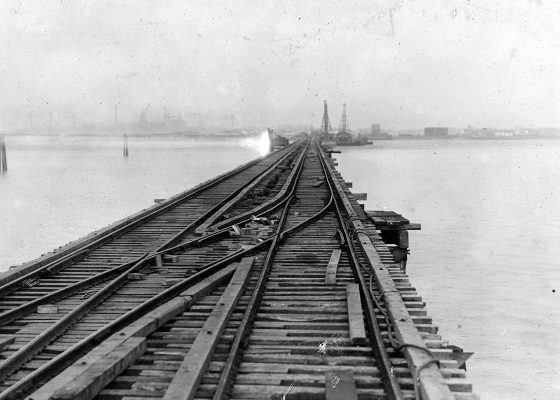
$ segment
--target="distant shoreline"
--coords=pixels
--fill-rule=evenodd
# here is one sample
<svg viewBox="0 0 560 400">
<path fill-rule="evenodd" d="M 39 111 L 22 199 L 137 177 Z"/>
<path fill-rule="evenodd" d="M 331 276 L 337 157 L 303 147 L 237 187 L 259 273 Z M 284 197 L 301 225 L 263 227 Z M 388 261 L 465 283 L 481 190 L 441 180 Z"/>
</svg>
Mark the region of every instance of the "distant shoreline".
<svg viewBox="0 0 560 400">
<path fill-rule="evenodd" d="M 234 134 L 230 133 L 217 133 L 213 134 L 191 133 L 170 132 L 162 133 L 115 133 L 110 133 L 5 133 L 6 137 L 74 137 L 121 138 L 125 135 L 130 138 L 136 137 L 149 138 L 203 138 L 207 139 L 218 138 L 248 138 L 260 135 L 261 133 Z"/>
<path fill-rule="evenodd" d="M 521 135 L 516 136 L 490 137 L 477 137 L 455 136 L 451 136 L 444 138 L 435 138 L 431 137 L 429 138 L 421 136 L 401 136 L 389 137 L 369 138 L 369 140 L 376 141 L 408 140 L 435 141 L 440 141 L 461 140 L 468 141 L 472 140 L 477 141 L 500 141 L 533 140 L 556 140 L 560 139 L 560 136 L 553 136 Z"/>
</svg>

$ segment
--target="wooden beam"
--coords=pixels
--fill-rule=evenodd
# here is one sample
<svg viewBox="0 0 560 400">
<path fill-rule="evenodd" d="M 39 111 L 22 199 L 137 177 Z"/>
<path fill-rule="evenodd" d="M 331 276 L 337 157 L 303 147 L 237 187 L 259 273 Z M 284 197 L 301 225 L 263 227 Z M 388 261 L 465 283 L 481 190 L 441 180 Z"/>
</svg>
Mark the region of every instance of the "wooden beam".
<svg viewBox="0 0 560 400">
<path fill-rule="evenodd" d="M 117 369 L 109 370 L 103 366 L 104 361 L 107 356 L 116 352 L 125 341 L 135 337 L 143 339 L 170 320 L 188 309 L 193 303 L 206 295 L 219 286 L 222 281 L 233 275 L 238 264 L 234 263 L 183 292 L 179 296 L 155 309 L 107 339 L 68 368 L 63 373 L 56 376 L 32 394 L 29 398 L 35 400 L 47 400 L 54 399 L 53 395 L 64 396 L 64 389 L 70 387 L 75 380 L 81 380 L 84 384 L 84 393 L 88 393 L 87 399 L 92 399 L 102 387 L 96 383 L 98 379 L 109 379 L 109 382 L 117 376 Z M 122 351 L 123 358 L 119 361 L 124 370 L 135 361 L 135 356 L 142 355 L 138 351 L 132 356 Z M 84 374 L 88 375 L 89 383 L 86 388 L 85 381 Z M 69 391 L 69 396 L 73 393 Z"/>
<path fill-rule="evenodd" d="M 361 303 L 360 292 L 358 284 L 347 284 L 347 304 L 351 345 L 363 345 L 366 341 L 366 337 L 362 305 Z"/>
<path fill-rule="evenodd" d="M 271 172 L 287 159 L 292 152 L 289 152 L 281 158 L 275 163 L 270 166 L 264 171 L 262 175 L 258 175 L 254 180 L 247 184 L 235 195 L 226 202 L 203 222 L 200 226 L 196 228 L 195 233 L 197 235 L 202 235 L 214 224 L 222 217 L 225 212 L 229 210 L 232 206 L 243 198 L 252 190 L 262 182 L 265 178 L 269 177 Z M 302 155 L 306 153 L 303 151 Z"/>
<path fill-rule="evenodd" d="M 325 378 L 326 400 L 358 400 L 357 390 L 352 370 L 338 370 L 325 373 Z"/>
<path fill-rule="evenodd" d="M 222 221 L 218 222 L 211 227 L 214 229 L 220 229 L 230 225 L 241 221 L 253 215 L 257 215 L 262 214 L 263 210 L 267 210 L 270 206 L 275 204 L 283 198 L 288 191 L 292 183 L 295 178 L 298 170 L 294 168 L 290 173 L 281 190 L 277 193 L 275 197 L 266 201 L 253 209 Z M 299 166 L 306 154 L 306 152 L 302 152 L 295 164 Z"/>
<path fill-rule="evenodd" d="M 409 238 L 408 231 L 404 230 L 400 230 L 402 231 L 398 231 L 398 241 L 397 245 L 402 248 L 408 248 L 409 246 Z"/>
<path fill-rule="evenodd" d="M 367 200 L 367 193 L 353 193 L 353 194 L 357 201 L 358 200 L 363 200 L 361 201 Z"/>
<path fill-rule="evenodd" d="M 383 231 L 384 230 L 391 230 L 395 231 L 402 230 L 421 230 L 421 224 L 419 223 L 413 223 L 401 225 L 386 225 L 386 222 L 383 218 L 383 223 L 384 224 L 382 224 L 378 222 L 382 219 L 378 217 L 370 217 L 370 218 L 376 227 L 376 229 Z"/>
<path fill-rule="evenodd" d="M 242 260 L 229 284 L 200 331 L 169 386 L 163 400 L 188 400 L 193 399 L 209 364 L 214 350 L 220 339 L 222 332 L 238 301 L 241 296 L 253 264 L 254 258 Z"/>
<path fill-rule="evenodd" d="M 341 254 L 341 249 L 335 249 L 332 253 L 327 267 L 325 279 L 325 283 L 331 285 L 336 283 L 336 278 L 337 270 Z"/>
<path fill-rule="evenodd" d="M 312 184 L 313 187 L 317 187 L 322 185 L 324 183 L 324 179 L 319 179 L 321 180 L 318 180 Z"/>
<path fill-rule="evenodd" d="M 50 400 L 86 400 L 91 399 L 102 389 L 146 351 L 146 338 L 142 337 L 131 337 L 108 351 L 91 364 L 81 373 L 76 376 L 64 387 L 56 391 L 50 398 Z"/>
<path fill-rule="evenodd" d="M 394 329 L 400 343 L 412 344 L 424 347 L 424 342 L 418 331 L 392 278 L 388 270 L 382 261 L 370 237 L 363 232 L 366 227 L 362 221 L 355 219 L 350 223 L 357 232 L 357 241 L 362 249 L 370 267 L 370 271 L 373 275 L 380 291 L 384 293 L 383 297 L 390 319 L 394 325 Z M 451 392 L 440 370 L 436 365 L 432 364 L 419 371 L 419 367 L 432 359 L 425 351 L 412 347 L 406 347 L 403 351 L 409 365 L 414 373 L 419 373 L 421 397 L 427 400 L 439 399 L 454 400 L 455 396 Z M 356 217 L 352 202 L 347 197 L 338 181 L 334 179 L 334 184 L 337 190 L 341 195 L 341 199 L 344 207 L 349 216 Z M 327 170 L 334 175 L 332 168 L 326 163 Z"/>
</svg>

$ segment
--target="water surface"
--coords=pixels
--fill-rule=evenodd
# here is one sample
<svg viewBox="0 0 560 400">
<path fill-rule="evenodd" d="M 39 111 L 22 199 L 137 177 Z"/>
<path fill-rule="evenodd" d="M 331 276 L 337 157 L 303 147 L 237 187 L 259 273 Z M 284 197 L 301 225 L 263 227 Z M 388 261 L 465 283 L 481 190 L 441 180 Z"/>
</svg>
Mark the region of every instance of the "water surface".
<svg viewBox="0 0 560 400">
<path fill-rule="evenodd" d="M 556 399 L 560 388 L 560 347 L 558 343 L 560 328 L 560 311 L 558 307 L 560 240 L 560 143 L 556 141 L 379 141 L 376 145 L 381 147 L 342 148 L 343 153 L 334 156 L 339 159 L 339 169 L 346 180 L 353 181 L 355 191 L 368 193 L 366 209 L 393 210 L 422 225 L 422 231 L 410 231 L 411 254 L 408 265 L 408 272 L 414 285 L 427 303 L 429 313 L 445 338 L 475 354 L 467 363 L 468 377 L 474 384 L 474 390 L 486 399 Z"/>
<path fill-rule="evenodd" d="M 129 158 L 122 155 L 122 139 L 99 137 L 8 137 L 7 142 L 8 173 L 0 176 L 0 271 L 30 259 L 153 204 L 155 198 L 167 198 L 259 156 L 258 149 L 253 140 L 245 139 L 234 140 L 225 138 L 216 140 L 129 138 Z"/>
</svg>

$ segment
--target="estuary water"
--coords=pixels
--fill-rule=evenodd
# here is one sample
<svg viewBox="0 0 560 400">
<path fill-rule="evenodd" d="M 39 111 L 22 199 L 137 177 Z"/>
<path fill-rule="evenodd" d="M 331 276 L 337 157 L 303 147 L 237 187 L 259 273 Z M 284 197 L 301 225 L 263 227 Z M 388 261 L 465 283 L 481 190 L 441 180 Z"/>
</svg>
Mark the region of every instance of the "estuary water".
<svg viewBox="0 0 560 400">
<path fill-rule="evenodd" d="M 560 141 L 395 141 L 378 142 L 374 147 L 345 148 L 337 155 L 340 171 L 347 181 L 353 181 L 355 192 L 367 192 L 366 209 L 395 210 L 412 221 L 422 223 L 422 230 L 410 232 L 411 252 L 407 269 L 412 281 L 427 304 L 428 310 L 443 337 L 475 354 L 468 362 L 468 376 L 483 399 L 554 399 L 560 391 L 560 347 L 558 343 L 560 328 L 560 311 L 558 306 L 560 241 Z M 258 140 L 248 139 L 201 140 L 164 138 L 129 138 L 130 156 L 122 157 L 122 139 L 94 137 L 7 137 L 9 173 L 0 176 L 0 270 L 4 270 L 151 205 L 154 198 L 166 198 L 258 156 Z"/>
<path fill-rule="evenodd" d="M 234 140 L 226 138 L 215 140 L 168 138 L 129 138 L 129 157 L 123 157 L 123 142 L 121 138 L 68 136 L 64 137 L 7 137 L 8 174 L 0 175 L 0 271 L 38 256 L 43 253 L 154 204 L 154 199 L 169 197 L 259 156 L 258 142 L 253 139 Z"/>
<path fill-rule="evenodd" d="M 339 169 L 346 180 L 353 181 L 353 191 L 369 193 L 365 209 L 397 211 L 412 221 L 422 223 L 422 231 L 410 231 L 411 254 L 406 268 L 412 282 L 427 304 L 428 312 L 440 329 L 440 334 L 451 343 L 475 353 L 467 363 L 467 375 L 474 385 L 474 390 L 485 399 L 556 399 L 560 390 L 560 311 L 559 305 L 560 271 L 560 141 L 403 141 L 378 141 L 376 147 L 342 148 L 342 154 L 338 154 Z"/>
</svg>

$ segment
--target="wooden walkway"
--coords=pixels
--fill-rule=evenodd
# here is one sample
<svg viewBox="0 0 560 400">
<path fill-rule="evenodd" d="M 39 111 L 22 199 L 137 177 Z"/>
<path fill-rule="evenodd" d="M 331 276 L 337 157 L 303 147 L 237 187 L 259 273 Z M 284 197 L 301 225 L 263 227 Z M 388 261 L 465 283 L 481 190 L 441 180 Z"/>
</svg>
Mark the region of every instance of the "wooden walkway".
<svg viewBox="0 0 560 400">
<path fill-rule="evenodd" d="M 409 230 L 420 228 L 396 213 L 365 212 L 348 185 L 336 170 L 333 158 L 312 138 L 285 147 L 220 176 L 0 276 L 0 399 L 104 399 L 141 400 L 164 399 L 476 399 L 465 376 L 464 364 L 468 354 L 442 340 L 405 273 Z"/>
</svg>

